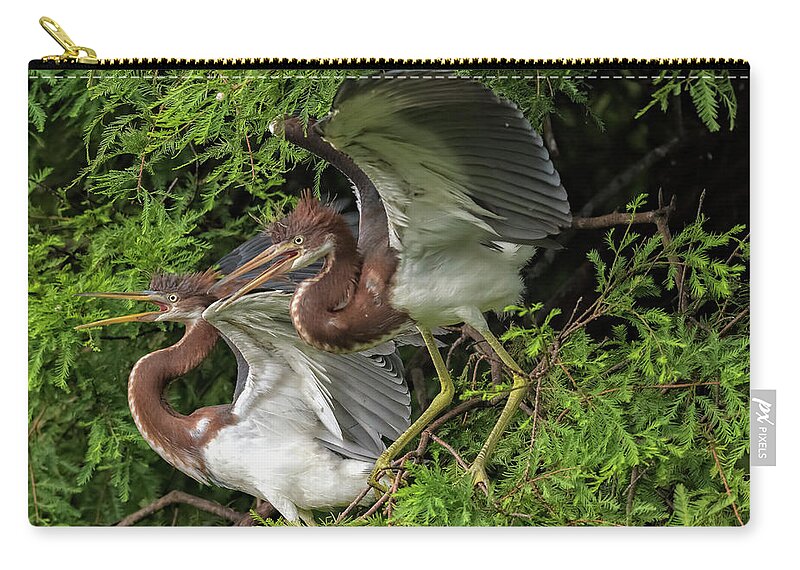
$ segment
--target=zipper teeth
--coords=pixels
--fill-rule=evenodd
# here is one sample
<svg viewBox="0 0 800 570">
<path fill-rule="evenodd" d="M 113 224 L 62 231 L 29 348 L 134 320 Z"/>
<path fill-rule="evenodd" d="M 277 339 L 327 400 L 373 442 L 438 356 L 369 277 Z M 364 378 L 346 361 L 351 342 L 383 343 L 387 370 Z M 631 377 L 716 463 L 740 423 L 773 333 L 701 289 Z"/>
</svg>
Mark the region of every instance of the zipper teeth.
<svg viewBox="0 0 800 570">
<path fill-rule="evenodd" d="M 352 58 L 226 58 L 204 59 L 164 58 L 107 58 L 99 59 L 97 65 L 101 67 L 193 67 L 197 68 L 270 67 L 326 68 L 379 67 L 513 67 L 571 68 L 592 67 L 653 67 L 664 68 L 749 66 L 745 59 L 727 58 L 671 58 L 649 59 L 627 58 L 575 58 L 541 59 L 493 58 L 443 58 L 423 59 L 369 58 Z"/>
</svg>

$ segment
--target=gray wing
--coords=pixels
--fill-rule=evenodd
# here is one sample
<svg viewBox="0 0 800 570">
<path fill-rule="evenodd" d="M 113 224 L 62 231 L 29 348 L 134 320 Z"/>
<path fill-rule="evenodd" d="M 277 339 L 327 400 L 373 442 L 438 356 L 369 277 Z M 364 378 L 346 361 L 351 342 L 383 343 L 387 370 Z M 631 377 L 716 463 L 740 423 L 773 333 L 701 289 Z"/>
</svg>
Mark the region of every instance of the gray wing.
<svg viewBox="0 0 800 570">
<path fill-rule="evenodd" d="M 514 104 L 499 97 L 479 82 L 437 72 L 390 72 L 379 78 L 362 78 L 343 82 L 334 100 L 331 113 L 316 125 L 321 135 L 338 150 L 350 156 L 375 182 L 395 231 L 409 231 L 405 218 L 410 204 L 428 194 L 431 207 L 441 203 L 442 212 L 455 207 L 468 212 L 488 226 L 503 241 L 524 244 L 534 244 L 570 225 L 571 216 L 566 192 L 540 137 Z"/>
<path fill-rule="evenodd" d="M 350 382 L 340 383 L 341 376 L 336 373 L 329 390 L 334 404 L 334 414 L 340 422 L 344 443 L 338 442 L 333 438 L 319 438 L 322 443 L 331 450 L 349 458 L 373 461 L 378 458 L 385 448 L 381 435 L 393 441 L 410 426 L 410 395 L 404 377 L 402 362 L 397 354 L 368 356 L 369 367 L 379 372 L 379 378 L 393 377 L 397 383 L 374 386 L 371 381 L 367 386 L 359 386 L 360 381 L 369 378 L 359 373 L 354 373 Z M 379 417 L 387 407 L 391 408 L 388 419 Z M 394 403 L 386 406 L 381 403 L 386 401 Z"/>
<path fill-rule="evenodd" d="M 290 294 L 273 291 L 249 294 L 220 310 L 217 302 L 203 312 L 203 317 L 224 334 L 228 332 L 247 335 L 252 340 L 248 359 L 276 358 L 264 352 L 280 352 L 289 364 L 296 368 L 309 380 L 307 384 L 320 408 L 332 410 L 318 415 L 331 432 L 320 438 L 328 447 L 349 457 L 375 459 L 385 447 L 382 438 L 395 439 L 410 425 L 410 394 L 404 378 L 402 362 L 396 353 L 365 355 L 358 353 L 340 355 L 319 351 L 301 341 L 292 325 L 288 311 Z M 328 416 L 335 420 L 341 431 L 342 441 L 338 438 L 335 430 L 326 423 Z"/>
<path fill-rule="evenodd" d="M 402 362 L 397 354 L 365 356 L 359 353 L 345 354 L 333 354 L 320 352 L 314 355 L 315 362 L 326 369 L 330 383 L 327 387 L 333 403 L 335 417 L 343 416 L 340 424 L 345 442 L 351 444 L 351 453 L 344 454 L 355 458 L 354 450 L 362 457 L 376 459 L 385 448 L 382 436 L 393 441 L 409 428 L 411 411 L 409 390 L 405 380 Z M 342 453 L 341 449 L 334 449 L 337 443 L 323 439 L 327 446 L 335 451 Z"/>
</svg>

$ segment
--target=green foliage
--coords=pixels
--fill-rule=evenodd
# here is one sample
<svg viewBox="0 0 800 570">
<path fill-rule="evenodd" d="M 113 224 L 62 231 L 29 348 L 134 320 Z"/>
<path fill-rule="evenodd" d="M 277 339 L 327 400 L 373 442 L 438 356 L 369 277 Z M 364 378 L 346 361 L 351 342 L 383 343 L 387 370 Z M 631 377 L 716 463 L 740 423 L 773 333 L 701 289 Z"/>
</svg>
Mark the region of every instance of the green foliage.
<svg viewBox="0 0 800 570">
<path fill-rule="evenodd" d="M 705 230 L 706 220 L 701 215 L 664 245 L 660 235 L 642 236 L 629 225 L 621 232 L 609 231 L 603 251 L 593 250 L 588 256 L 595 268 L 598 297 L 559 329 L 552 325 L 558 310 L 531 326 L 513 325 L 504 336 L 525 368 L 533 371 L 528 405 L 539 420 L 522 414 L 498 446 L 493 460 L 492 483 L 488 497 L 470 491 L 468 480 L 450 457 L 434 444 L 432 458 L 423 466 L 410 466 L 411 484 L 398 492 L 392 523 L 407 525 L 736 525 L 747 521 L 749 510 L 749 339 L 746 319 L 733 320 L 748 306 L 748 285 L 742 280 L 747 254 L 741 226 L 720 234 Z M 450 422 L 436 432 L 467 461 L 471 460 L 497 417 L 494 409 L 471 413 L 466 422 Z M 675 289 L 673 262 L 687 272 L 683 284 L 689 297 L 686 312 L 677 311 L 662 295 Z M 481 395 L 480 387 L 469 389 L 470 374 L 463 373 L 458 392 L 466 396 Z M 541 306 L 516 311 L 524 317 L 534 316 Z M 632 215 L 642 204 L 641 197 L 628 206 Z M 482 394 L 492 397 L 498 387 L 486 386 Z M 694 279 L 705 287 L 687 286 Z"/>
<path fill-rule="evenodd" d="M 151 452 L 132 424 L 126 401 L 126 378 L 137 358 L 174 341 L 181 327 L 121 325 L 109 331 L 77 332 L 73 326 L 135 309 L 116 303 L 75 297 L 83 291 L 142 290 L 155 270 L 182 272 L 207 267 L 258 229 L 244 207 L 253 199 L 266 206 L 287 203 L 288 197 L 278 188 L 288 170 L 309 158 L 306 153 L 269 134 L 269 121 L 288 113 L 319 116 L 327 110 L 344 71 L 309 80 L 301 72 L 102 72 L 78 73 L 40 71 L 31 77 L 29 93 L 30 144 L 29 183 L 29 417 L 32 425 L 29 441 L 31 520 L 34 524 L 109 524 L 173 488 L 197 493 L 201 486 L 178 474 Z M 176 407 L 190 411 L 202 405 L 229 402 L 235 367 L 232 357 L 219 348 L 201 368 L 173 388 Z M 249 497 L 219 489 L 202 489 L 204 496 L 218 496 L 226 504 L 236 500 L 246 512 Z M 212 516 L 188 512 L 177 519 L 183 524 L 219 524 Z M 164 525 L 163 514 L 148 521 Z"/>
<path fill-rule="evenodd" d="M 557 105 L 562 99 L 578 107 L 596 126 L 602 130 L 604 121 L 591 109 L 589 98 L 589 90 L 584 78 L 592 73 L 588 71 L 570 69 L 568 70 L 512 70 L 490 74 L 484 82 L 499 94 L 515 102 L 525 114 L 537 131 L 541 132 L 546 118 L 552 115 L 559 115 L 559 109 Z M 478 71 L 462 72 L 467 75 L 480 77 L 487 74 Z"/>
<path fill-rule="evenodd" d="M 657 79 L 652 82 L 660 87 L 653 92 L 651 101 L 637 113 L 636 118 L 640 117 L 657 104 L 664 113 L 668 109 L 671 99 L 683 92 L 688 92 L 699 118 L 710 132 L 716 132 L 720 130 L 719 117 L 719 109 L 722 105 L 728 114 L 728 128 L 733 131 L 737 110 L 737 99 L 727 71 L 701 70 L 689 71 L 662 71 Z"/>
<path fill-rule="evenodd" d="M 305 167 L 319 188 L 325 165 L 269 133 L 270 121 L 285 114 L 324 116 L 341 78 L 353 72 L 264 71 L 100 71 L 86 73 L 38 71 L 31 76 L 29 91 L 29 517 L 35 525 L 109 525 L 174 489 L 199 495 L 247 513 L 253 498 L 221 488 L 201 486 L 171 468 L 146 445 L 132 423 L 126 400 L 126 380 L 133 363 L 142 356 L 177 340 L 181 326 L 125 324 L 110 330 L 79 332 L 73 326 L 135 309 L 113 301 L 75 297 L 80 292 L 143 289 L 153 271 L 192 271 L 205 268 L 257 231 L 255 219 L 293 202 L 295 168 Z M 390 507 L 361 521 L 357 510 L 349 524 L 446 525 L 737 524 L 733 504 L 745 520 L 749 511 L 747 415 L 748 343 L 746 261 L 749 250 L 740 226 L 715 234 L 702 216 L 665 242 L 660 234 L 634 231 L 634 225 L 606 233 L 604 245 L 588 253 L 598 289 L 569 320 L 567 306 L 541 315 L 543 304 L 521 309 L 503 339 L 533 379 L 525 404 L 539 419 L 518 413 L 492 458 L 489 496 L 474 491 L 449 452 L 433 441 L 419 464 L 409 464 L 408 483 L 400 488 Z M 565 105 L 602 125 L 587 84 L 572 72 L 542 72 L 531 80 L 486 79 L 498 92 L 518 103 L 535 126 L 560 115 Z M 182 412 L 230 400 L 236 362 L 222 346 L 196 370 L 170 388 L 169 401 Z M 496 404 L 443 424 L 436 433 L 469 463 L 497 419 Z M 458 395 L 491 400 L 509 384 L 492 385 L 489 373 L 475 374 L 469 359 L 457 381 Z M 664 81 L 688 92 L 714 121 L 708 91 L 731 113 L 723 80 L 703 85 L 666 75 Z M 153 514 L 144 524 L 212 525 L 224 522 L 196 509 L 177 507 Z M 662 85 L 651 103 L 669 104 Z M 631 213 L 644 207 L 639 198 L 630 205 Z M 719 470 L 723 470 L 731 495 L 725 491 Z"/>
</svg>

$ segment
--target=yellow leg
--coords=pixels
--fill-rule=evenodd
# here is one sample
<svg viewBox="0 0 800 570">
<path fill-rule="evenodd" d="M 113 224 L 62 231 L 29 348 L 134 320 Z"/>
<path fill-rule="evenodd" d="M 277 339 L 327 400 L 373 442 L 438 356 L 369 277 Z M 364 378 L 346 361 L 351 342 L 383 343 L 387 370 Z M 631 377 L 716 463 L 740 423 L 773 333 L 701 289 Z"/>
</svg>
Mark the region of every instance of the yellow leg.
<svg viewBox="0 0 800 570">
<path fill-rule="evenodd" d="M 503 347 L 499 340 L 487 329 L 479 331 L 493 349 L 502 362 L 512 370 L 513 378 L 512 388 L 505 405 L 494 427 L 480 450 L 468 472 L 471 476 L 474 485 L 481 483 L 488 487 L 488 479 L 485 469 L 486 464 L 501 436 L 524 396 L 527 383 L 524 372 Z"/>
<path fill-rule="evenodd" d="M 368 481 L 373 488 L 385 492 L 386 490 L 379 481 L 385 469 L 389 467 L 392 461 L 407 444 L 415 437 L 450 404 L 454 395 L 454 385 L 431 332 L 427 329 L 418 327 L 430 354 L 440 382 L 440 391 L 428 407 L 421 415 L 377 460 Z"/>
</svg>

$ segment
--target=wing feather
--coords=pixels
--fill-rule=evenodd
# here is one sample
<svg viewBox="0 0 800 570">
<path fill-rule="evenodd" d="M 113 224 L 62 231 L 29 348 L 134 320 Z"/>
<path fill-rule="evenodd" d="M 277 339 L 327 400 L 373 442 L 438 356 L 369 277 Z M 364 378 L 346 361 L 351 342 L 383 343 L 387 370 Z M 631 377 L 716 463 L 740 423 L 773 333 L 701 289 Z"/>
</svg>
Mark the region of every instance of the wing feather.
<svg viewBox="0 0 800 570">
<path fill-rule="evenodd" d="M 488 88 L 474 80 L 425 78 L 425 71 L 386 73 L 387 80 L 364 78 L 346 81 L 335 96 L 332 112 L 315 127 L 332 146 L 351 157 L 362 170 L 369 173 L 384 201 L 392 229 L 401 241 L 414 232 L 419 239 L 435 239 L 435 233 L 408 226 L 408 217 L 425 221 L 441 218 L 431 208 L 437 208 L 441 216 L 450 216 L 448 231 L 461 234 L 451 223 L 470 224 L 484 233 L 464 230 L 464 235 L 476 235 L 478 240 L 499 239 L 515 243 L 532 243 L 569 226 L 571 218 L 566 192 L 540 137 L 514 104 L 497 96 Z M 409 211 L 416 206 L 426 213 L 418 217 Z"/>
<path fill-rule="evenodd" d="M 382 438 L 396 439 L 410 424 L 410 395 L 404 376 L 402 362 L 396 353 L 381 354 L 388 351 L 387 347 L 366 355 L 359 353 L 340 355 L 319 351 L 301 341 L 292 325 L 288 311 L 290 294 L 279 292 L 261 292 L 245 296 L 220 311 L 217 302 L 204 312 L 203 317 L 234 343 L 240 338 L 238 349 L 248 358 L 248 350 L 256 353 L 254 357 L 280 359 L 279 365 L 289 365 L 297 374 L 301 391 L 328 432 L 319 438 L 330 448 L 349 457 L 374 459 L 384 448 Z M 247 379 L 251 392 L 267 390 L 268 386 L 253 387 L 259 380 L 250 374 Z"/>
</svg>

